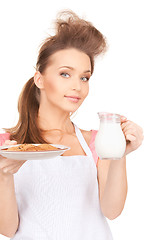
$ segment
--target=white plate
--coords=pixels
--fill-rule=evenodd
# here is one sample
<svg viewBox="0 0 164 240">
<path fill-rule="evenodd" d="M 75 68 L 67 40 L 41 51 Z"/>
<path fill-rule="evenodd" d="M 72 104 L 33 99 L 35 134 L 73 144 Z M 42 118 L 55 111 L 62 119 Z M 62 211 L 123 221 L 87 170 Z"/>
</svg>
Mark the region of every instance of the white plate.
<svg viewBox="0 0 164 240">
<path fill-rule="evenodd" d="M 66 151 L 70 149 L 70 147 L 62 145 L 53 144 L 49 144 L 55 147 L 60 148 L 59 150 L 55 150 L 41 151 L 31 152 L 33 151 L 23 152 L 9 151 L 3 150 L 10 147 L 15 147 L 20 145 L 22 144 L 16 144 L 18 145 L 14 145 L 2 146 L 0 148 L 0 155 L 2 155 L 4 157 L 15 160 L 42 160 L 56 157 L 61 155 Z M 41 144 L 32 144 L 36 146 Z"/>
</svg>

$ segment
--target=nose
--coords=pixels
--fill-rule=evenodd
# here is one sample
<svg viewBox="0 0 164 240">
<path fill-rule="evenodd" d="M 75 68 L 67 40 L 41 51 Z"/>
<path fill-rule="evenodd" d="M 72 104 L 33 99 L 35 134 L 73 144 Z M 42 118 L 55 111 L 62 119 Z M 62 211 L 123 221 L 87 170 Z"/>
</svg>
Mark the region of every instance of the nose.
<svg viewBox="0 0 164 240">
<path fill-rule="evenodd" d="M 81 83 L 79 78 L 74 78 L 72 81 L 72 89 L 75 90 L 80 91 L 81 89 Z"/>
</svg>

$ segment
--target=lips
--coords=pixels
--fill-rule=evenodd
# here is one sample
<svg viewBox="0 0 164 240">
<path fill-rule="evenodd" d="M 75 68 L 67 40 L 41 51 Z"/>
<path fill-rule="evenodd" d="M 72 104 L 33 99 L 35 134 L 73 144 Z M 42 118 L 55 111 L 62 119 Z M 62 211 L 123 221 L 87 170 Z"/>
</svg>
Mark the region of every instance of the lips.
<svg viewBox="0 0 164 240">
<path fill-rule="evenodd" d="M 69 98 L 78 99 L 78 100 L 81 99 L 77 96 L 64 96 Z"/>
<path fill-rule="evenodd" d="M 77 102 L 81 99 L 79 97 L 75 96 L 64 96 L 70 101 L 75 103 L 79 103 Z"/>
</svg>

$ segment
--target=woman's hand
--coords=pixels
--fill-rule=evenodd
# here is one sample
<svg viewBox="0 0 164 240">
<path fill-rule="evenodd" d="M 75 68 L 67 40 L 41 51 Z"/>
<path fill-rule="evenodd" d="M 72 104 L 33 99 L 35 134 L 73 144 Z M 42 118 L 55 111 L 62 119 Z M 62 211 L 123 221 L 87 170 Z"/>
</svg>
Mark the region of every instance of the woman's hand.
<svg viewBox="0 0 164 240">
<path fill-rule="evenodd" d="M 0 174 L 2 175 L 15 174 L 19 169 L 27 160 L 14 160 L 6 158 L 0 155 Z M 8 145 L 14 145 L 18 143 L 15 141 L 6 140 L 4 144 L 3 145 L 3 146 Z"/>
<path fill-rule="evenodd" d="M 125 136 L 126 141 L 126 148 L 124 156 L 125 156 L 131 152 L 135 150 L 141 145 L 144 138 L 143 134 L 143 130 L 140 126 L 133 122 L 129 120 L 127 120 L 127 118 L 123 116 L 121 116 L 121 127 L 123 132 Z"/>
</svg>

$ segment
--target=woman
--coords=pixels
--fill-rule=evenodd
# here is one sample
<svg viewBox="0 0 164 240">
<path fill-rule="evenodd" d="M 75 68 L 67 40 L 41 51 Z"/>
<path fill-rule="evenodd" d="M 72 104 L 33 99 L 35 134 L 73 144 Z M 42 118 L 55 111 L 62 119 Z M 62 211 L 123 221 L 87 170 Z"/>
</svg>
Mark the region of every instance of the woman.
<svg viewBox="0 0 164 240">
<path fill-rule="evenodd" d="M 126 163 L 126 155 L 135 150 L 141 145 L 143 138 L 142 127 L 122 117 L 121 126 L 127 141 L 125 156 L 119 161 L 99 161 L 94 148 L 94 141 L 97 130 L 86 131 L 78 128 L 70 119 L 72 113 L 76 112 L 89 93 L 89 81 L 94 69 L 94 61 L 96 56 L 106 51 L 106 39 L 91 23 L 79 18 L 74 12 L 64 12 L 65 19 L 60 16 L 56 21 L 56 34 L 47 38 L 42 45 L 40 49 L 34 75 L 25 85 L 19 98 L 18 106 L 19 120 L 17 126 L 5 130 L 10 133 L 11 139 L 7 144 L 20 143 L 50 143 L 66 145 L 72 148 L 60 156 L 52 159 L 33 161 L 16 161 L 0 157 L 0 191 L 4 194 L 0 197 L 1 207 L 1 221 L 0 233 L 10 237 L 15 240 L 20 239 L 35 239 L 84 240 L 112 240 L 112 235 L 106 219 L 114 219 L 122 212 L 127 194 Z"/>
</svg>

